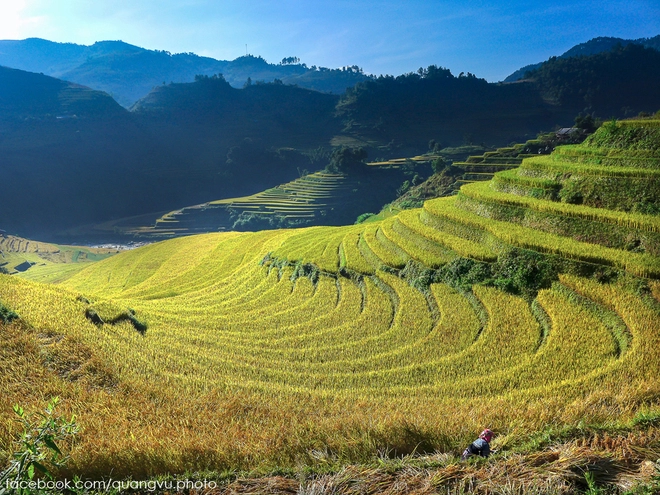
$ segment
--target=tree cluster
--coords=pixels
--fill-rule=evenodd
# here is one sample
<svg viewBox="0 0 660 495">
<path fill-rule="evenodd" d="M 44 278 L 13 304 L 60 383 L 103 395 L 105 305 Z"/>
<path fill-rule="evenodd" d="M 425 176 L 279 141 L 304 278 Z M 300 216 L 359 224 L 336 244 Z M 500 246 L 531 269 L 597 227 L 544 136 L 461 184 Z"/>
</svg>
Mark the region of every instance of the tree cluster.
<svg viewBox="0 0 660 495">
<path fill-rule="evenodd" d="M 367 152 L 362 148 L 353 148 L 343 146 L 334 150 L 330 158 L 330 162 L 326 167 L 326 171 L 333 173 L 340 173 L 347 174 L 359 172 L 366 167 L 365 161 L 367 157 Z"/>
<path fill-rule="evenodd" d="M 294 65 L 300 63 L 300 59 L 297 57 L 293 56 L 293 57 L 284 57 L 280 63 L 280 65 Z"/>
</svg>

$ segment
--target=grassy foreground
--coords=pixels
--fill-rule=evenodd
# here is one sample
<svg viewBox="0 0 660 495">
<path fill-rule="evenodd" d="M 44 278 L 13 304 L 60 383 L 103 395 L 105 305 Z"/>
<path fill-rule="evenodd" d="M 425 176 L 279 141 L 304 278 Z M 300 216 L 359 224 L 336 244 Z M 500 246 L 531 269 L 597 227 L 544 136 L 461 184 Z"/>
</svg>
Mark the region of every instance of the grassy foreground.
<svg viewBox="0 0 660 495">
<path fill-rule="evenodd" d="M 660 291 L 655 214 L 648 212 L 653 199 L 616 213 L 595 204 L 552 201 L 521 187 L 519 193 L 498 190 L 496 180 L 491 190 L 477 183 L 457 197 L 427 201 L 424 207 L 378 222 L 353 226 L 191 236 L 142 247 L 95 263 L 58 284 L 47 285 L 11 276 L 0 276 L 0 300 L 22 318 L 0 327 L 2 392 L 0 438 L 6 450 L 13 434 L 11 404 L 35 409 L 53 394 L 61 397 L 63 412 L 76 414 L 82 427 L 66 471 L 89 477 L 107 476 L 140 478 L 185 473 L 317 473 L 315 478 L 296 482 L 301 491 L 351 493 L 351 487 L 405 486 L 408 492 L 559 493 L 589 488 L 584 473 L 591 472 L 595 482 L 622 491 L 655 476 L 660 449 Z M 458 464 L 456 457 L 484 426 L 496 430 L 499 462 Z M 236 492 L 255 487 L 229 474 Z M 602 227 L 609 235 L 584 237 Z M 276 478 L 291 489 L 292 479 Z M 601 134 L 600 149 L 609 144 Z"/>
</svg>

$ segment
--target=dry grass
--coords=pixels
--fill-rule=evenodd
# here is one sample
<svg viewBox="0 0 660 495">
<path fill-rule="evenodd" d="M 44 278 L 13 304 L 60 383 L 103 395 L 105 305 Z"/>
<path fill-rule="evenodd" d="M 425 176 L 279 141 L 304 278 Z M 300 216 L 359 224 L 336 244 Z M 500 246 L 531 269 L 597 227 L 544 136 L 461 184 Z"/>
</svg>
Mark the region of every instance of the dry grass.
<svg viewBox="0 0 660 495">
<path fill-rule="evenodd" d="M 605 435 L 597 435 L 561 444 L 533 453 L 500 455 L 489 462 L 461 462 L 451 455 L 444 454 L 410 457 L 398 460 L 381 459 L 380 466 L 348 465 L 331 474 L 292 477 L 276 476 L 237 479 L 221 485 L 218 489 L 204 492 L 210 494 L 319 495 L 323 494 L 350 495 L 379 494 L 396 495 L 467 494 L 492 495 L 526 495 L 530 494 L 565 495 L 585 491 L 588 487 L 584 474 L 591 473 L 597 486 L 607 489 L 609 493 L 622 493 L 645 484 L 650 488 L 654 482 L 659 489 L 660 464 L 637 453 L 652 441 L 658 450 L 658 431 L 654 430 L 650 435 L 645 432 L 612 437 Z M 660 451 L 656 450 L 650 456 L 660 456 Z"/>
</svg>

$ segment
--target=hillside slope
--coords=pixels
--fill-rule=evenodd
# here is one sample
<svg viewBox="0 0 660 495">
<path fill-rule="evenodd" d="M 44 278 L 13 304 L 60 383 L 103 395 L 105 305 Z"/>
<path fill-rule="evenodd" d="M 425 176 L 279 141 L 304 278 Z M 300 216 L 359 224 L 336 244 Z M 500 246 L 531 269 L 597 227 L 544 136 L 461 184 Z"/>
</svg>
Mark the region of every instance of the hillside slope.
<svg viewBox="0 0 660 495">
<path fill-rule="evenodd" d="M 125 114 L 124 110 L 107 94 L 82 86 L 46 76 L 0 66 L 0 120 L 50 117 L 51 119 L 60 118 L 69 118 L 75 115 L 81 117 L 96 117 L 101 116 L 110 117 Z"/>
<path fill-rule="evenodd" d="M 111 241 L 91 238 L 88 226 L 146 214 L 158 219 L 163 213 L 224 198 L 248 196 L 295 179 L 305 172 L 323 168 L 332 149 L 344 146 L 365 148 L 371 161 L 423 154 L 432 142 L 441 148 L 471 143 L 495 147 L 537 136 L 539 130 L 569 125 L 580 111 L 607 117 L 654 111 L 660 106 L 657 51 L 630 46 L 616 52 L 546 65 L 533 82 L 510 84 L 489 84 L 471 74 L 454 76 L 449 70 L 431 66 L 415 74 L 380 78 L 360 83 L 341 97 L 279 83 L 254 83 L 238 90 L 221 76 L 202 76 L 192 83 L 159 84 L 129 112 L 117 105 L 108 95 L 41 75 L 3 68 L 0 80 L 0 152 L 3 156 L 2 169 L 9 186 L 0 197 L 4 229 L 21 236 L 68 243 Z M 262 64 L 254 57 L 240 63 Z M 119 43 L 118 47 L 129 52 L 134 49 Z M 365 210 L 352 212 L 353 219 Z"/>
<path fill-rule="evenodd" d="M 148 108 L 149 102 L 162 101 L 155 97 L 142 103 L 132 114 L 119 106 L 108 95 L 45 76 L 12 69 L 0 68 L 0 150 L 4 183 L 8 185 L 0 196 L 3 229 L 21 236 L 54 240 L 69 228 L 154 212 L 162 212 L 223 197 L 251 194 L 299 176 L 299 171 L 310 167 L 310 157 L 293 148 L 309 151 L 328 144 L 340 126 L 331 116 L 337 97 L 290 86 L 271 84 L 236 90 L 222 80 L 210 78 L 186 85 L 174 85 L 158 88 L 157 95 L 177 94 L 175 98 L 165 99 L 165 109 L 155 104 Z M 76 242 L 90 241 L 84 233 Z M 70 235 L 63 240 L 71 243 Z"/>
<path fill-rule="evenodd" d="M 493 181 L 464 184 L 458 196 L 427 201 L 422 207 L 379 222 L 351 226 L 200 235 L 153 244 L 94 264 L 58 286 L 31 283 L 16 277 L 0 277 L 0 300 L 22 317 L 22 321 L 0 328 L 16 341 L 17 325 L 28 325 L 23 343 L 51 353 L 58 376 L 36 362 L 31 370 L 42 377 L 28 382 L 19 368 L 5 367 L 3 379 L 8 400 L 35 403 L 45 387 L 66 397 L 65 409 L 76 413 L 85 429 L 74 449 L 71 470 L 92 475 L 110 471 L 116 476 L 308 465 L 320 469 L 329 458 L 341 463 L 369 460 L 383 451 L 395 456 L 441 451 L 449 463 L 484 425 L 496 430 L 503 453 L 539 438 L 586 425 L 638 425 L 651 447 L 626 457 L 611 440 L 608 475 L 597 482 L 623 485 L 626 476 L 642 477 L 642 462 L 654 461 L 658 435 L 656 418 L 660 412 L 660 354 L 660 218 L 657 214 L 660 121 L 642 120 L 607 124 L 581 145 L 557 149 L 551 156 L 524 159 L 520 168 L 496 173 Z M 87 349 L 85 368 L 68 359 L 70 349 Z M 580 480 L 565 478 L 560 493 L 576 492 Z M 140 332 L 125 317 L 128 312 L 148 329 Z M 557 456 L 535 459 L 551 471 Z M 93 310 L 105 323 L 94 324 L 84 316 Z M 451 487 L 451 477 L 439 479 L 436 486 Z M 535 482 L 550 481 L 548 472 Z"/>
<path fill-rule="evenodd" d="M 119 252 L 118 248 L 93 248 L 78 246 L 63 246 L 34 241 L 0 233 L 0 273 L 7 274 L 21 274 L 24 278 L 44 282 L 60 282 L 74 273 L 82 269 L 88 264 L 108 257 Z"/>
<path fill-rule="evenodd" d="M 565 108 L 570 108 L 577 112 L 594 113 L 604 118 L 636 115 L 643 111 L 648 112 L 660 107 L 660 88 L 653 82 L 660 78 L 660 51 L 633 44 L 623 47 L 617 47 L 611 51 L 590 56 L 563 59 L 559 58 L 549 60 L 528 75 L 538 87 L 541 94 L 546 98 Z"/>
<path fill-rule="evenodd" d="M 472 74 L 455 76 L 447 69 L 431 66 L 418 72 L 395 77 L 387 76 L 360 83 L 343 94 L 337 106 L 337 114 L 342 120 L 345 134 L 366 142 L 372 141 L 410 148 L 409 154 L 418 153 L 432 140 L 444 146 L 471 143 L 501 146 L 501 143 L 520 142 L 536 136 L 542 130 L 568 126 L 580 112 L 602 118 L 625 118 L 644 112 L 653 113 L 660 107 L 660 88 L 657 84 L 660 68 L 660 51 L 635 45 L 629 45 L 610 52 L 577 58 L 551 59 L 534 72 L 528 80 L 512 83 L 490 84 Z"/>
</svg>

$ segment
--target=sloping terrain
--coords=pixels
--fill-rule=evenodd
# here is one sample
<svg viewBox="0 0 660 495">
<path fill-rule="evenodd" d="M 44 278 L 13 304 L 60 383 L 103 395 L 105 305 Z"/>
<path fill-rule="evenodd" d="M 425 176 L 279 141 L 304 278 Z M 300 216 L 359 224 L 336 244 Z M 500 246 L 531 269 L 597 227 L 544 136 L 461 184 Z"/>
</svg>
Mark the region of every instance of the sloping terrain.
<svg viewBox="0 0 660 495">
<path fill-rule="evenodd" d="M 170 212 L 158 218 L 153 226 L 126 229 L 127 234 L 159 238 L 199 233 L 235 230 L 261 230 L 268 227 L 274 228 L 320 222 L 320 217 L 330 214 L 331 221 L 339 221 L 341 216 L 336 214 L 335 209 L 347 208 L 351 212 L 356 211 L 350 200 L 355 195 L 350 192 L 359 186 L 359 182 L 344 175 L 315 172 L 285 184 L 245 197 L 218 200 Z"/>
<path fill-rule="evenodd" d="M 431 66 L 418 72 L 395 77 L 383 76 L 359 83 L 342 95 L 337 107 L 337 115 L 343 120 L 345 133 L 363 141 L 375 141 L 409 147 L 403 154 L 415 154 L 431 140 L 448 145 L 470 142 L 493 146 L 499 143 L 522 142 L 537 134 L 542 129 L 550 129 L 557 125 L 564 128 L 579 113 L 593 114 L 603 119 L 629 117 L 645 112 L 654 112 L 660 105 L 660 88 L 655 82 L 660 76 L 660 51 L 632 44 L 615 50 L 589 56 L 551 59 L 540 66 L 528 80 L 512 83 L 490 84 L 470 73 L 455 76 L 447 69 Z"/>
<path fill-rule="evenodd" d="M 129 112 L 115 103 L 109 95 L 45 76 L 2 68 L 0 72 L 0 163 L 5 186 L 0 197 L 2 228 L 17 235 L 72 244 L 116 241 L 111 238 L 94 238 L 95 232 L 89 226 L 147 214 L 157 218 L 164 213 L 225 198 L 249 196 L 293 180 L 310 171 L 323 169 L 332 150 L 344 146 L 364 148 L 372 162 L 425 153 L 432 142 L 441 149 L 475 142 L 485 148 L 528 139 L 542 129 L 568 125 L 579 111 L 606 117 L 655 111 L 660 104 L 657 81 L 658 51 L 631 46 L 614 52 L 544 65 L 533 83 L 490 84 L 471 74 L 453 76 L 449 70 L 431 66 L 414 74 L 373 79 L 356 85 L 341 97 L 275 82 L 266 84 L 255 81 L 239 91 L 221 76 L 201 76 L 193 83 L 160 83 Z M 342 223 L 346 220 L 319 217 L 319 223 Z M 361 209 L 346 215 L 353 218 L 372 209 Z M 396 190 L 403 184 L 397 176 L 395 184 L 386 184 Z"/>
<path fill-rule="evenodd" d="M 521 168 L 496 173 L 494 181 L 465 184 L 457 196 L 436 199 L 386 220 L 361 225 L 191 236 L 154 244 L 98 262 L 58 285 L 37 284 L 14 277 L 0 276 L 0 300 L 23 319 L 1 328 L 11 345 L 43 350 L 54 357 L 41 363 L 29 352 L 20 359 L 33 360 L 29 382 L 11 358 L 2 370 L 7 402 L 37 402 L 45 388 L 64 397 L 65 410 L 76 412 L 84 429 L 73 448 L 72 471 L 92 475 L 112 470 L 114 476 L 154 475 L 167 472 L 288 467 L 304 464 L 320 469 L 329 458 L 341 463 L 369 460 L 375 455 L 443 452 L 454 455 L 486 425 L 497 431 L 503 453 L 556 429 L 595 425 L 637 425 L 649 443 L 624 463 L 625 455 L 613 447 L 608 483 L 642 473 L 644 461 L 655 461 L 658 439 L 657 419 L 660 396 L 656 378 L 660 372 L 660 217 L 656 214 L 660 121 L 644 120 L 607 124 L 581 145 L 558 149 L 549 157 L 524 158 Z M 131 323 L 96 324 L 86 319 L 92 310 L 107 322 L 129 312 L 148 328 L 140 334 Z M 644 201 L 630 202 L 628 190 L 637 187 L 652 191 Z M 559 494 L 576 490 L 576 479 L 567 478 Z M 583 185 L 581 202 L 576 200 L 574 182 Z M 535 460 L 550 469 L 557 457 Z M 76 348 L 87 360 L 66 359 Z M 437 487 L 450 486 L 451 476 L 436 480 Z M 590 191 L 609 192 L 595 202 Z M 10 435 L 2 421 L 2 439 Z"/>
<path fill-rule="evenodd" d="M 0 67 L 0 147 L 3 190 L 0 196 L 0 209 L 3 213 L 2 228 L 19 236 L 71 242 L 71 235 L 61 234 L 68 229 L 154 212 L 163 212 L 224 197 L 252 194 L 299 176 L 299 170 L 310 168 L 310 159 L 302 153 L 328 143 L 338 128 L 330 115 L 337 99 L 333 96 L 283 85 L 256 85 L 245 90 L 235 90 L 224 81 L 208 79 L 188 85 L 179 95 L 180 105 L 172 104 L 168 113 L 156 110 L 128 112 L 104 94 L 41 75 Z M 97 241 L 84 232 L 76 237 L 76 243 Z M 160 93 L 176 93 L 178 88 L 174 86 Z"/>
<path fill-rule="evenodd" d="M 107 94 L 82 86 L 39 74 L 32 73 L 0 66 L 0 121 L 5 121 L 11 119 L 49 119 L 80 117 L 94 117 L 103 116 L 111 118 L 126 112 Z"/>
</svg>

